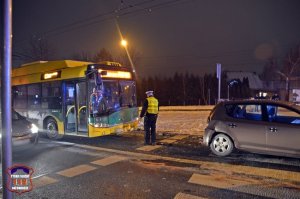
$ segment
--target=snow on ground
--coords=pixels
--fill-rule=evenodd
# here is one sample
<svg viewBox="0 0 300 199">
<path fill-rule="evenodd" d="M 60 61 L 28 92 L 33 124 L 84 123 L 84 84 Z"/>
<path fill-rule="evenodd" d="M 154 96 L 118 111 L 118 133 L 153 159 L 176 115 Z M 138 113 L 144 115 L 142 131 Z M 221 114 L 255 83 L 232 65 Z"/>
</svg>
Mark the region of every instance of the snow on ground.
<svg viewBox="0 0 300 199">
<path fill-rule="evenodd" d="M 210 112 L 211 111 L 160 111 L 157 122 L 157 133 L 167 133 L 195 135 L 203 135 L 203 131 L 207 124 L 207 118 Z"/>
</svg>

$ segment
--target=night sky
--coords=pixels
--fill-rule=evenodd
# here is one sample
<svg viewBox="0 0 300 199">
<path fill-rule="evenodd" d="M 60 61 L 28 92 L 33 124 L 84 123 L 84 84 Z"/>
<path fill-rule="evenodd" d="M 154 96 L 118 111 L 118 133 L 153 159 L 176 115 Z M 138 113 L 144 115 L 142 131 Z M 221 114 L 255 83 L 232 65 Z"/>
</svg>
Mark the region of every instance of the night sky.
<svg viewBox="0 0 300 199">
<path fill-rule="evenodd" d="M 73 54 L 83 52 L 95 53 L 104 47 L 116 57 L 123 51 L 119 44 L 120 39 L 116 27 L 114 18 L 117 17 L 123 35 L 128 41 L 130 46 L 140 53 L 136 67 L 137 73 L 141 76 L 160 74 L 170 75 L 176 71 L 181 73 L 188 72 L 196 74 L 202 74 L 206 72 L 214 72 L 216 63 L 221 62 L 224 70 L 245 71 L 252 71 L 261 72 L 267 58 L 273 56 L 279 58 L 279 64 L 288 50 L 300 42 L 300 0 L 139 0 L 39 0 L 13 0 L 13 32 L 14 52 L 26 48 L 29 38 L 34 35 L 38 38 L 45 38 L 55 50 L 55 59 L 70 59 Z"/>
</svg>

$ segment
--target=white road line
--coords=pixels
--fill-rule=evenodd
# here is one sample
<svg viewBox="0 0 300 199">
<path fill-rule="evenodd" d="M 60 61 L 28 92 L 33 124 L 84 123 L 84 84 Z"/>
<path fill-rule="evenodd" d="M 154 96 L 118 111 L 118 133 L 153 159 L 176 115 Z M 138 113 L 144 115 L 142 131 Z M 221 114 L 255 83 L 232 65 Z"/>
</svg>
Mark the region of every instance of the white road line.
<svg viewBox="0 0 300 199">
<path fill-rule="evenodd" d="M 179 141 L 177 140 L 168 138 L 168 139 L 161 140 L 158 142 L 163 143 L 169 144 Z"/>
<path fill-rule="evenodd" d="M 171 137 L 168 139 L 180 140 L 184 139 L 190 136 L 188 135 L 178 135 Z"/>
<path fill-rule="evenodd" d="M 96 167 L 91 166 L 83 164 L 83 165 L 76 166 L 71 168 L 67 169 L 57 172 L 57 174 L 67 177 L 72 177 L 83 174 L 96 169 Z"/>
<path fill-rule="evenodd" d="M 36 188 L 52 184 L 58 182 L 58 180 L 47 176 L 43 176 L 38 178 L 33 179 L 33 187 Z"/>
<path fill-rule="evenodd" d="M 170 144 L 178 141 L 183 139 L 187 137 L 189 137 L 189 135 L 175 135 L 177 136 L 170 137 L 166 139 L 160 140 L 159 142 L 161 143 Z"/>
<path fill-rule="evenodd" d="M 105 166 L 113 164 L 124 160 L 129 159 L 126 157 L 117 155 L 113 155 L 115 156 L 111 156 L 106 158 L 101 159 L 91 162 L 93 164 L 99 165 L 101 166 Z"/>
<path fill-rule="evenodd" d="M 32 179 L 41 178 L 39 177 L 45 176 L 50 173 L 45 173 L 43 174 L 42 174 L 32 177 Z"/>
<path fill-rule="evenodd" d="M 181 192 L 177 194 L 174 198 L 175 199 L 208 199 L 206 198 L 201 197 L 188 194 L 182 193 Z"/>
<path fill-rule="evenodd" d="M 104 157 L 102 153 L 97 152 L 93 152 L 89 150 L 85 149 L 83 149 L 75 147 L 70 147 L 72 148 L 65 148 L 64 151 L 75 153 L 80 154 L 91 156 L 98 156 L 99 158 Z"/>
<path fill-rule="evenodd" d="M 225 189 L 237 192 L 250 194 L 253 195 L 271 198 L 277 199 L 286 198 L 299 198 L 300 190 L 299 186 L 294 184 L 286 183 L 272 183 L 267 180 L 244 178 L 241 176 L 227 175 L 214 173 L 214 174 L 209 175 L 193 174 L 191 178 L 190 178 L 188 182 L 191 183 L 204 186 L 208 186 L 217 188 L 221 189 Z M 290 194 L 287 196 L 286 194 Z"/>
<path fill-rule="evenodd" d="M 258 176 L 268 177 L 277 179 L 282 180 L 287 180 L 291 181 L 300 182 L 300 172 L 290 171 L 280 170 L 265 168 L 254 167 L 241 165 L 234 165 L 226 163 L 208 162 L 203 162 L 200 167 L 200 169 L 205 168 L 205 169 L 209 169 L 213 168 L 213 169 L 227 173 L 234 173 L 251 175 Z"/>
<path fill-rule="evenodd" d="M 152 151 L 162 147 L 163 146 L 157 145 L 146 145 L 148 146 L 144 146 L 137 148 L 136 149 L 136 150 L 143 151 Z"/>
<path fill-rule="evenodd" d="M 214 187 L 219 188 L 230 188 L 238 186 L 242 186 L 252 184 L 254 183 L 248 180 L 239 179 L 235 178 L 235 179 L 230 176 L 222 175 L 223 174 L 211 175 L 193 174 L 191 178 L 190 178 L 188 182 L 191 183 L 201 185 Z"/>
</svg>

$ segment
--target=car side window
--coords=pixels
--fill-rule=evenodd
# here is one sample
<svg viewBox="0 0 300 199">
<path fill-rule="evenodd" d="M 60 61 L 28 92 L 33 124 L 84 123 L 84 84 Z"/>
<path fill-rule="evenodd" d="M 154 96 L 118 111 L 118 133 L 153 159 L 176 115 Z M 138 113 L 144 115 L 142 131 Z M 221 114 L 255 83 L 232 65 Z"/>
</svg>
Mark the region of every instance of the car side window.
<svg viewBox="0 0 300 199">
<path fill-rule="evenodd" d="M 13 111 L 12 112 L 12 120 L 19 120 L 20 118 L 19 114 L 17 112 Z"/>
<path fill-rule="evenodd" d="M 261 121 L 262 119 L 262 114 L 261 107 L 260 105 L 252 104 L 238 104 L 236 105 L 230 105 L 230 107 L 226 107 L 227 113 L 230 116 L 237 119 L 241 119 L 257 121 Z"/>
<path fill-rule="evenodd" d="M 293 124 L 300 125 L 300 114 L 295 111 L 289 109 L 284 107 L 273 105 L 267 105 L 267 109 L 269 121 L 272 122 L 284 123 L 289 124 Z"/>
</svg>

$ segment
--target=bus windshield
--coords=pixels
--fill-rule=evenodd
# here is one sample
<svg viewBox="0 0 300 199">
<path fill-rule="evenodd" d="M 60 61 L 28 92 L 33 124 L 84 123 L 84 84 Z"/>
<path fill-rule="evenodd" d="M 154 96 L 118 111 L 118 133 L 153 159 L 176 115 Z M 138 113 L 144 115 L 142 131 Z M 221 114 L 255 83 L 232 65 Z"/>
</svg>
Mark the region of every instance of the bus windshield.
<svg viewBox="0 0 300 199">
<path fill-rule="evenodd" d="M 119 110 L 123 107 L 135 107 L 137 102 L 136 103 L 136 98 L 135 91 L 136 89 L 134 81 L 111 80 L 103 80 L 102 85 L 96 85 L 94 81 L 90 80 L 90 84 L 89 88 L 90 94 L 89 102 L 90 110 L 90 114 L 93 116 L 98 116 L 103 115 L 114 112 Z"/>
<path fill-rule="evenodd" d="M 119 81 L 120 89 L 120 103 L 122 107 L 132 107 L 136 106 L 136 101 L 135 90 L 136 90 L 135 86 L 135 82 L 131 81 Z"/>
</svg>

